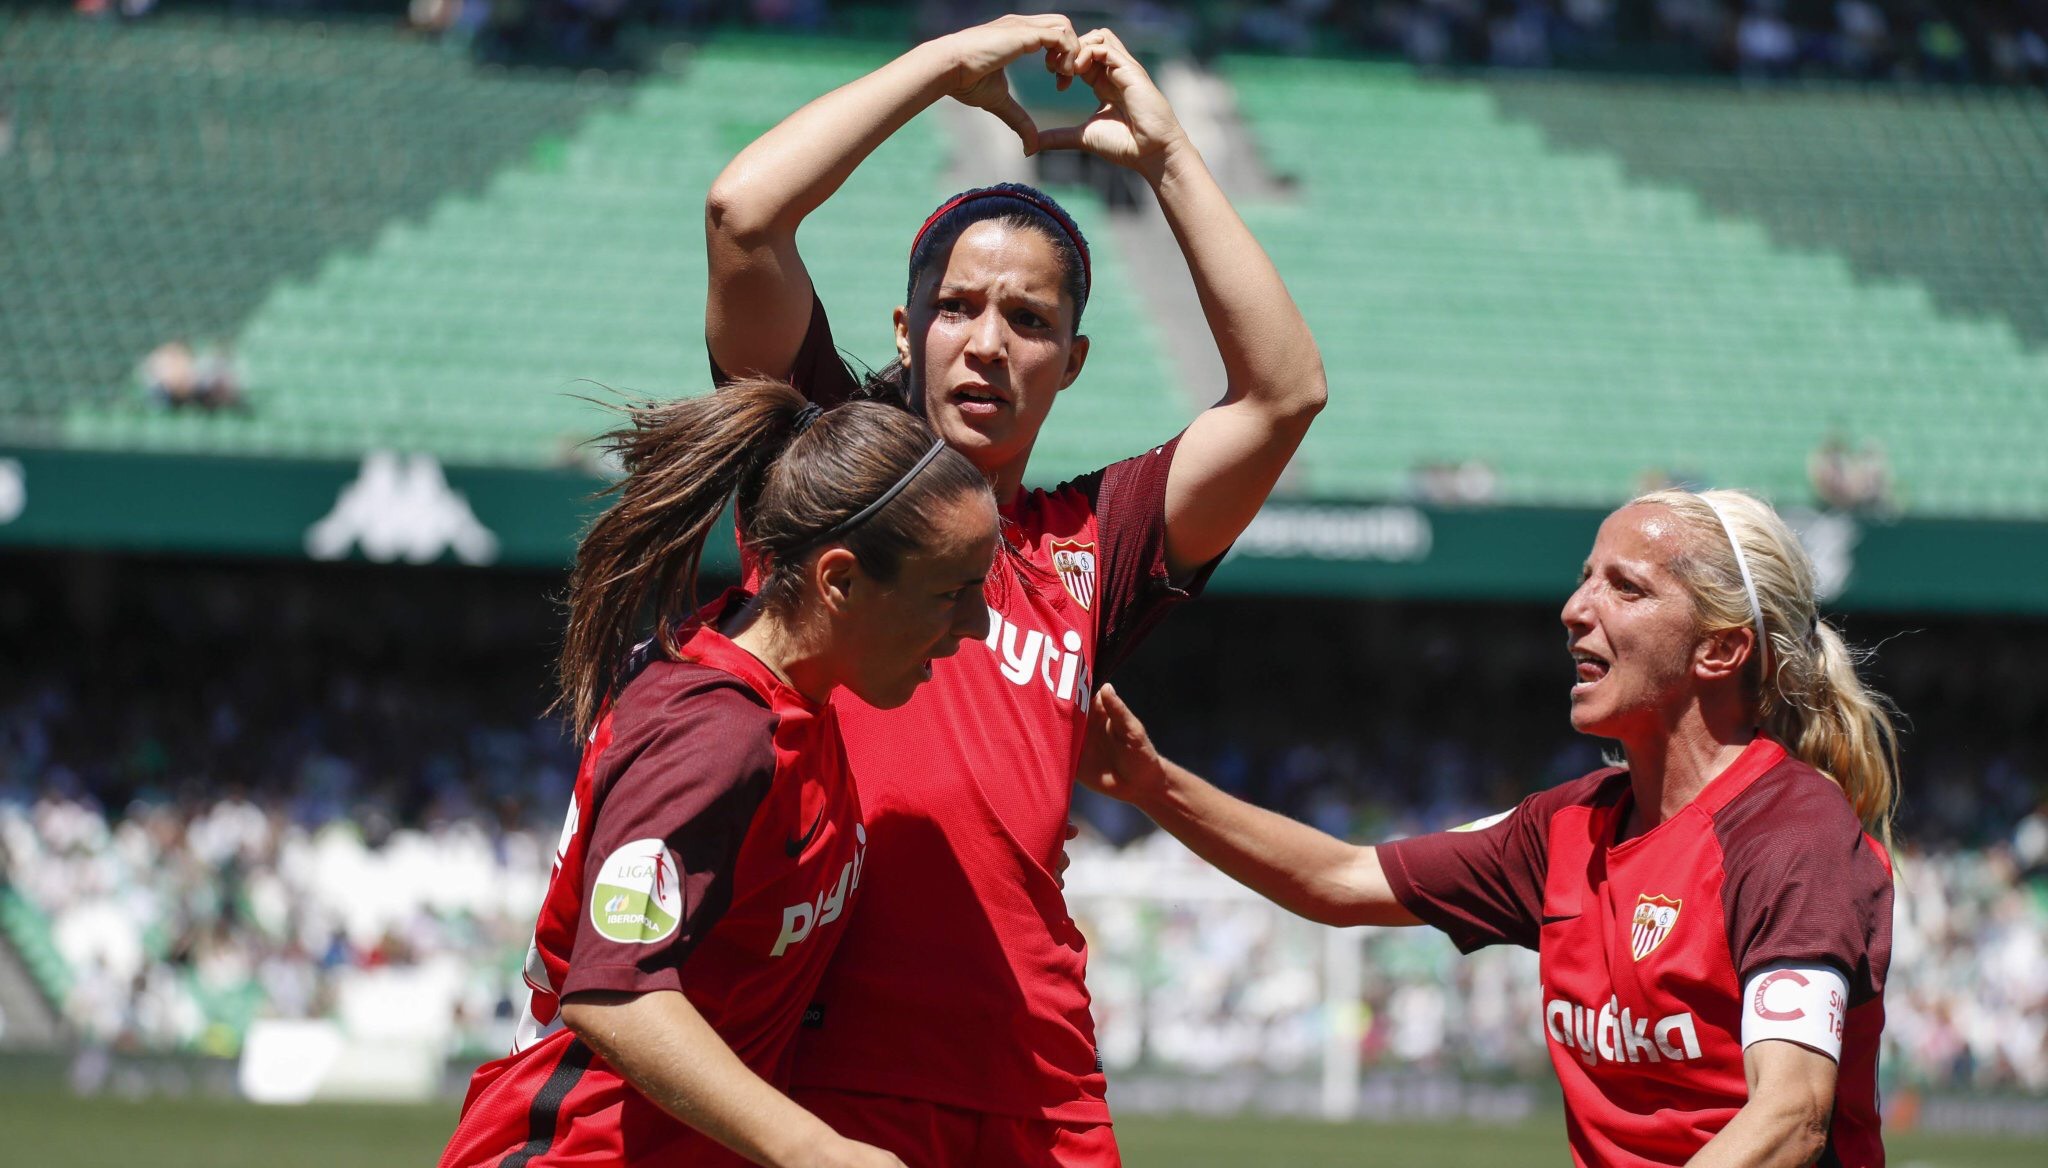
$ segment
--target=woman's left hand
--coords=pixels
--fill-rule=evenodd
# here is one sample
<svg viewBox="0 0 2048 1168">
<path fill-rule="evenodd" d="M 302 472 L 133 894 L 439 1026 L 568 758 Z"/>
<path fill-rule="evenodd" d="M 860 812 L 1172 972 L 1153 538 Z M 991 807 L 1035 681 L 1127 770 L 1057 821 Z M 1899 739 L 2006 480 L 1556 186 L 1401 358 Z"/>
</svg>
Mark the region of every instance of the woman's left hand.
<svg viewBox="0 0 2048 1168">
<path fill-rule="evenodd" d="M 1108 29 L 1095 29 L 1079 38 L 1079 47 L 1069 59 L 1073 74 L 1088 84 L 1102 104 L 1096 113 L 1078 125 L 1039 131 L 1038 149 L 1079 149 L 1133 170 L 1157 183 L 1170 153 L 1186 144 L 1186 135 L 1166 98 L 1134 55 Z"/>
</svg>

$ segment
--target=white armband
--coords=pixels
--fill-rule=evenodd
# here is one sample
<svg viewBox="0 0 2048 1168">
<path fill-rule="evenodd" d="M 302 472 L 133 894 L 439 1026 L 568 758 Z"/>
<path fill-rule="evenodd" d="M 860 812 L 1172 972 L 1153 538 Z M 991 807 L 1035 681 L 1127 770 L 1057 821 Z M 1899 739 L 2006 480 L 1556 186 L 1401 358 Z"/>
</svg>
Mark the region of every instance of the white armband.
<svg viewBox="0 0 2048 1168">
<path fill-rule="evenodd" d="M 1848 1007 L 1847 983 L 1842 974 L 1830 966 L 1786 963 L 1772 965 L 1751 976 L 1744 989 L 1740 1040 L 1744 1049 L 1762 1040 L 1788 1040 L 1809 1048 L 1839 1062 Z"/>
</svg>

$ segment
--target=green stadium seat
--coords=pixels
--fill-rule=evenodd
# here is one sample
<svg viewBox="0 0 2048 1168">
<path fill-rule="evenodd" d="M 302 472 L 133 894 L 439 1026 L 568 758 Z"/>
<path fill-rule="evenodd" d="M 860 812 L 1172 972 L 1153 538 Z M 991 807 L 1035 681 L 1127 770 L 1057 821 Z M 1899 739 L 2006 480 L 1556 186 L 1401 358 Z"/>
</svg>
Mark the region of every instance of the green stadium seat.
<svg viewBox="0 0 2048 1168">
<path fill-rule="evenodd" d="M 1803 93 L 1784 98 L 1786 131 L 1744 139 L 1725 108 L 1744 100 L 1732 90 L 1708 101 L 1681 84 L 1631 86 L 1619 101 L 1612 84 L 1540 78 L 1479 84 L 1420 78 L 1405 67 L 1238 58 L 1223 65 L 1269 164 L 1300 181 L 1297 202 L 1247 212 L 1316 330 L 1332 379 L 1332 400 L 1297 459 L 1296 482 L 1311 495 L 1370 498 L 1400 492 L 1419 462 L 1482 460 L 1496 468 L 1505 501 L 1605 505 L 1626 497 L 1649 470 L 1762 489 L 1784 503 L 1807 503 L 1806 455 L 1836 429 L 1885 445 L 1904 500 L 1917 511 L 2048 516 L 2048 462 L 2033 454 L 2048 420 L 2048 359 L 2016 337 L 2011 316 L 1956 320 L 1939 283 L 1867 277 L 1855 247 L 1783 247 L 1775 219 L 1722 216 L 1713 184 L 1641 183 L 1639 157 L 1654 145 L 1689 175 L 1715 171 L 1729 188 L 1787 192 L 1838 233 L 1830 203 L 1788 176 L 1810 146 L 1856 165 L 1858 135 L 1898 133 L 1891 150 L 1902 160 L 1925 138 L 1949 143 L 1916 186 L 1869 183 L 1888 211 L 1856 222 L 1877 241 L 1914 233 L 1949 249 L 1951 269 L 1983 282 L 2003 266 L 2048 273 L 2048 263 L 2003 264 L 1948 242 L 1938 226 L 1979 209 L 1947 210 L 1960 176 L 1996 168 L 2015 191 L 2048 162 L 2035 96 L 2015 100 L 2033 130 L 1997 150 L 1956 147 L 1959 129 L 2019 116 L 1974 99 L 1931 113 L 1940 100 Z M 1567 106 L 1581 121 L 1565 154 L 1549 143 Z M 2038 236 L 2039 181 L 2024 212 L 2009 212 Z M 1640 131 L 1634 146 L 1607 151 L 1621 123 Z M 1328 126 L 1348 127 L 1333 149 Z"/>
</svg>

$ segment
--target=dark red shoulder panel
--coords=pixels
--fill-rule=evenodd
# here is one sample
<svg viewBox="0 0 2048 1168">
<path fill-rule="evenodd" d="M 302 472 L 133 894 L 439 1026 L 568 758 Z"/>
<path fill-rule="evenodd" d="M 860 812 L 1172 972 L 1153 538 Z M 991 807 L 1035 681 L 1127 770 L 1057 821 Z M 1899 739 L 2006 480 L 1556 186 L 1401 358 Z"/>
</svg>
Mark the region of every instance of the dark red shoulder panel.
<svg viewBox="0 0 2048 1168">
<path fill-rule="evenodd" d="M 1739 976 L 1745 979 L 1764 967 L 1781 962 L 1825 963 L 1839 969 L 1849 982 L 1852 1005 L 1881 994 L 1890 954 L 1893 889 L 1889 865 L 1876 844 L 1867 838 L 1845 794 L 1830 779 L 1807 765 L 1790 759 L 1759 778 L 1714 816 L 1714 829 L 1722 853 L 1724 910 L 1729 932 L 1729 948 Z"/>
<path fill-rule="evenodd" d="M 592 832 L 584 874 L 583 905 L 562 994 L 593 990 L 637 992 L 681 988 L 680 967 L 692 948 L 711 930 L 733 900 L 733 875 L 741 845 L 775 775 L 773 740 L 776 717 L 750 688 L 727 673 L 694 663 L 660 662 L 648 667 L 626 689 L 613 710 L 613 737 L 595 779 Z M 608 857 L 630 843 L 660 839 L 672 851 L 681 894 L 680 925 L 658 943 L 620 941 L 603 935 L 590 920 L 596 885 Z"/>
<path fill-rule="evenodd" d="M 1180 439 L 1178 435 L 1161 446 L 1075 481 L 1072 486 L 1092 495 L 1102 562 L 1094 676 L 1099 683 L 1127 658 L 1174 605 L 1199 595 L 1222 556 L 1203 565 L 1186 580 L 1172 581 L 1167 565 L 1164 505 L 1167 479 Z"/>
</svg>

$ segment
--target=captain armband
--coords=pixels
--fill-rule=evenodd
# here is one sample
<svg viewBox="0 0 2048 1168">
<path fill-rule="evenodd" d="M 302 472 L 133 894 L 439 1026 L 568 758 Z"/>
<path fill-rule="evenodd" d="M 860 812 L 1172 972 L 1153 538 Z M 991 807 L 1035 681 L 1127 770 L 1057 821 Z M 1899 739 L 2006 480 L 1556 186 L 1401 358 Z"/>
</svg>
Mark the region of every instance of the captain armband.
<svg viewBox="0 0 2048 1168">
<path fill-rule="evenodd" d="M 1839 1062 L 1848 1008 L 1848 988 L 1843 974 L 1829 966 L 1786 962 L 1769 966 L 1748 978 L 1743 995 L 1741 1042 L 1744 1048 L 1765 1040 L 1790 1040 Z"/>
</svg>

